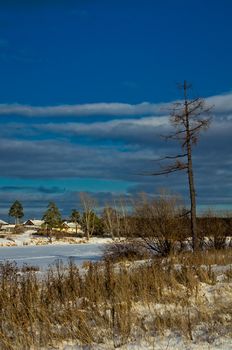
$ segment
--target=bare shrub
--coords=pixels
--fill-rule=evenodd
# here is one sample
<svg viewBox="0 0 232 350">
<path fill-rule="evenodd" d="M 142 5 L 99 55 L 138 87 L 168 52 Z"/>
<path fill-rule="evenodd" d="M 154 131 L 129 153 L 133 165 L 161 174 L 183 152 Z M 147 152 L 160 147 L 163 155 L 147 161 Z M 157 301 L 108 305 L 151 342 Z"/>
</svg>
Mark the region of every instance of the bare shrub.
<svg viewBox="0 0 232 350">
<path fill-rule="evenodd" d="M 123 260 L 131 261 L 144 259 L 149 257 L 149 252 L 144 247 L 140 240 L 131 240 L 129 241 L 117 242 L 110 244 L 109 244 L 105 247 L 104 252 L 103 258 L 106 260 L 109 260 L 113 262 L 117 262 Z"/>
<path fill-rule="evenodd" d="M 148 250 L 150 250 L 161 256 L 166 256 L 175 250 L 180 248 L 180 243 L 186 235 L 186 221 L 182 215 L 183 207 L 180 199 L 175 196 L 171 196 L 165 193 L 161 193 L 161 195 L 154 199 L 149 200 L 146 195 L 142 195 L 136 203 L 135 202 L 134 214 L 136 222 L 136 235 L 141 238 Z"/>
<path fill-rule="evenodd" d="M 24 228 L 23 225 L 18 224 L 16 225 L 15 226 L 12 233 L 15 234 L 22 234 L 24 232 Z"/>
<path fill-rule="evenodd" d="M 217 216 L 217 214 L 210 210 L 209 209 L 199 220 L 199 227 L 201 235 L 200 236 L 200 244 L 203 249 L 225 249 L 226 247 L 226 242 L 227 224 L 226 220 L 222 217 Z"/>
<path fill-rule="evenodd" d="M 38 266 L 34 266 L 25 264 L 21 267 L 20 271 L 21 269 L 21 272 L 38 271 L 39 271 L 39 267 Z"/>
</svg>

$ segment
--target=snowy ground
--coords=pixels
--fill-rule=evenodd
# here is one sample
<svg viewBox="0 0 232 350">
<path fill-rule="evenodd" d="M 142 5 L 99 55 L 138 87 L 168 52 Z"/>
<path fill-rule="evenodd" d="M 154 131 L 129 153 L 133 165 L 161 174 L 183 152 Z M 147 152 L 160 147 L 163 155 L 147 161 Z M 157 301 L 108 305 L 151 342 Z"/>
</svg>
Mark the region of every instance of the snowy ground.
<svg viewBox="0 0 232 350">
<path fill-rule="evenodd" d="M 71 258 L 77 265 L 81 266 L 85 261 L 96 261 L 100 259 L 102 255 L 102 250 L 104 246 L 109 240 L 105 239 L 96 239 L 96 238 L 89 241 L 92 243 L 78 244 L 60 244 L 58 245 L 54 244 L 39 246 L 22 246 L 4 247 L 0 247 L 0 262 L 7 261 L 16 262 L 20 266 L 26 264 L 38 267 L 43 270 L 56 261 L 61 260 L 66 264 Z"/>
<path fill-rule="evenodd" d="M 136 330 L 132 331 L 132 336 L 128 342 L 128 343 L 117 347 L 121 350 L 208 350 L 232 350 L 232 341 L 231 334 L 228 333 L 228 327 L 224 329 L 223 325 L 219 325 L 215 323 L 214 331 L 212 332 L 208 331 L 209 324 L 200 323 L 192 332 L 193 340 L 185 337 L 179 331 L 164 331 L 163 336 L 159 335 L 153 336 L 147 333 L 146 324 L 146 320 L 152 319 L 154 315 L 162 314 L 170 312 L 174 315 L 182 311 L 179 304 L 166 304 L 158 303 L 147 305 L 146 306 L 143 301 L 136 303 L 132 309 L 132 313 L 136 311 L 137 317 L 143 316 L 144 323 L 143 336 L 136 334 Z M 199 306 L 203 307 L 207 310 L 211 310 L 220 302 L 223 307 L 229 307 L 232 302 L 232 282 L 224 282 L 211 285 L 204 283 L 200 283 L 198 287 L 198 296 L 196 301 L 196 296 L 192 296 L 190 308 L 196 311 Z M 64 342 L 53 348 L 49 347 L 42 350 L 113 350 L 115 347 L 112 340 L 108 340 L 103 344 L 96 344 L 83 346 L 75 344 L 75 341 L 71 342 Z M 231 317 L 225 313 L 224 317 Z M 212 318 L 212 324 L 215 322 Z"/>
<path fill-rule="evenodd" d="M 121 350 L 232 350 L 232 343 L 231 338 L 224 337 L 220 337 L 212 343 L 204 342 L 197 342 L 189 341 L 185 339 L 177 334 L 172 333 L 168 333 L 162 337 L 152 337 L 146 341 L 142 340 L 144 341 L 124 345 L 119 348 Z M 114 345 L 110 342 L 109 343 L 102 345 L 85 346 L 71 345 L 63 345 L 59 347 L 53 348 L 49 348 L 49 350 L 106 350 L 111 350 L 115 349 Z M 48 349 L 43 350 L 48 350 Z"/>
<path fill-rule="evenodd" d="M 19 234 L 6 234 L 4 238 L 0 236 L 0 247 L 5 247 L 26 246 L 49 245 L 56 245 L 73 244 L 86 243 L 86 239 L 84 238 L 72 237 L 69 236 L 58 239 L 57 239 L 53 237 L 52 240 L 52 244 L 47 236 L 40 236 L 36 235 L 36 231 L 34 230 L 28 230 L 23 233 Z M 108 238 L 101 238 L 91 237 L 90 239 L 91 243 L 102 243 L 111 242 L 112 240 Z"/>
</svg>

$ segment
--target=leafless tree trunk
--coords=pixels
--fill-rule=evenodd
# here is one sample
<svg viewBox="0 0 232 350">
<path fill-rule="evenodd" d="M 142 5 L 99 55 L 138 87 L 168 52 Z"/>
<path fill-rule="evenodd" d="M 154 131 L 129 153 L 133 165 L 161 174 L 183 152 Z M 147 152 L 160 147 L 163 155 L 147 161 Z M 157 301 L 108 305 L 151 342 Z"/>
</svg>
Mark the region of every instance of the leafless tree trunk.
<svg viewBox="0 0 232 350">
<path fill-rule="evenodd" d="M 114 202 L 114 207 L 112 207 L 108 205 L 104 208 L 104 211 L 103 215 L 104 223 L 106 229 L 113 239 L 117 238 L 120 239 L 121 235 L 127 236 L 130 226 L 128 217 L 129 217 L 126 200 L 122 198 L 117 202 L 118 203 Z"/>
<path fill-rule="evenodd" d="M 83 212 L 82 220 L 84 227 L 84 228 L 86 235 L 87 240 L 89 240 L 90 236 L 93 234 L 95 225 L 95 217 L 93 214 L 96 207 L 96 200 L 86 193 L 82 192 L 80 194 L 80 201 L 82 206 Z"/>
<path fill-rule="evenodd" d="M 113 208 L 107 205 L 106 205 L 104 209 L 103 216 L 103 220 L 105 228 L 107 232 L 107 233 L 111 235 L 112 239 L 114 239 L 115 233 L 115 224 L 116 214 Z"/>
<path fill-rule="evenodd" d="M 118 204 L 118 208 L 117 212 L 118 214 L 117 216 L 119 232 L 118 233 L 120 239 L 120 236 L 127 237 L 127 238 L 131 236 L 132 229 L 132 223 L 130 219 L 130 208 L 132 203 L 131 203 L 125 198 L 121 197 L 119 202 Z"/>
<path fill-rule="evenodd" d="M 206 118 L 206 114 L 210 111 L 211 107 L 205 106 L 205 101 L 199 98 L 193 99 L 188 99 L 188 91 L 190 87 L 185 80 L 184 83 L 181 87 L 184 93 L 184 100 L 175 104 L 170 121 L 176 130 L 177 131 L 167 136 L 166 139 L 172 139 L 180 141 L 183 153 L 178 155 L 164 157 L 160 160 L 171 159 L 175 159 L 174 163 L 164 167 L 162 171 L 151 174 L 154 175 L 158 175 L 167 174 L 183 170 L 187 171 L 188 176 L 189 194 L 191 206 L 190 209 L 191 229 L 193 250 L 197 250 L 199 246 L 199 242 L 197 236 L 196 207 L 196 194 L 194 182 L 194 178 L 192 156 L 192 146 L 196 144 L 198 140 L 200 131 L 207 129 L 210 122 L 210 118 Z M 184 161 L 180 161 L 180 159 L 184 159 Z"/>
<path fill-rule="evenodd" d="M 196 250 L 198 249 L 197 229 L 196 216 L 196 196 L 194 180 L 193 172 L 192 155 L 191 135 L 189 119 L 189 111 L 187 97 L 187 84 L 185 80 L 184 83 L 184 98 L 185 114 L 186 136 L 187 159 L 187 171 L 188 175 L 189 191 L 191 206 L 191 213 L 190 217 L 191 221 L 191 227 L 192 239 L 193 249 Z"/>
</svg>

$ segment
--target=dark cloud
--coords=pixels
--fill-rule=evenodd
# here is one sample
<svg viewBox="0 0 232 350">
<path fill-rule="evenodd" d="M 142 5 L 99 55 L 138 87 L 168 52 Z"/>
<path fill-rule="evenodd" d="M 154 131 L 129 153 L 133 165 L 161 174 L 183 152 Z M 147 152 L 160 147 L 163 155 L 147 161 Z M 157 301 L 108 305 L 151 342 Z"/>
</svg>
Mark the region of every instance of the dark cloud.
<svg viewBox="0 0 232 350">
<path fill-rule="evenodd" d="M 154 157 L 152 151 L 149 157 L 148 152 L 139 149 L 123 151 L 123 149 L 115 149 L 113 146 L 109 147 L 101 147 L 97 148 L 88 146 L 84 146 L 55 141 L 24 141 L 0 140 L 0 157 L 1 161 L 0 168 L 1 175 L 12 178 L 68 178 L 83 177 L 113 179 L 117 178 L 124 179 L 129 178 L 133 181 L 137 172 L 142 168 Z"/>
<path fill-rule="evenodd" d="M 65 193 L 57 194 L 46 193 L 24 192 L 19 195 L 19 191 L 10 191 L 8 192 L 4 192 L 1 197 L 0 212 L 0 218 L 3 219 L 8 220 L 8 212 L 10 207 L 13 202 L 17 199 L 22 203 L 24 210 L 24 219 L 33 218 L 41 218 L 46 210 L 47 206 L 50 201 L 54 201 L 60 210 L 62 214 L 63 218 L 68 218 L 72 210 L 72 209 L 76 208 L 81 211 L 82 207 L 80 200 L 80 193 L 76 191 L 66 191 Z M 102 209 L 106 204 L 117 205 L 123 197 L 128 199 L 131 198 L 131 194 L 113 194 L 110 192 L 100 192 L 96 193 L 90 192 L 86 192 L 91 196 L 96 199 L 97 205 L 96 210 L 100 213 Z"/>
<path fill-rule="evenodd" d="M 66 189 L 55 186 L 53 187 L 47 187 L 41 186 L 37 187 L 27 186 L 1 186 L 0 189 L 1 192 L 23 192 L 21 191 L 29 193 L 33 191 L 33 192 L 46 193 L 50 194 L 55 193 L 62 193 L 66 191 L 64 190 Z"/>
<path fill-rule="evenodd" d="M 65 188 L 61 188 L 57 186 L 51 187 L 45 187 L 41 186 L 37 188 L 37 191 L 43 193 L 52 194 L 59 193 L 63 193 L 65 192 Z"/>
<path fill-rule="evenodd" d="M 132 183 L 127 192 L 133 195 L 138 192 L 154 193 L 160 188 L 166 187 L 188 198 L 187 183 L 187 178 L 185 174 L 180 174 L 156 177 L 147 175 L 159 169 L 159 163 L 153 160 L 157 155 L 174 154 L 179 151 L 179 147 L 175 144 L 168 149 L 166 143 L 158 144 L 158 151 L 142 146 L 138 147 L 130 146 L 118 148 L 114 146 L 108 147 L 102 147 L 87 146 L 52 140 L 48 141 L 26 141 L 0 140 L 0 156 L 1 160 L 0 169 L 1 175 L 6 177 L 27 179 L 66 178 L 68 183 L 68 178 L 84 178 L 116 180 L 123 180 Z M 201 144 L 193 150 L 193 158 L 197 191 L 197 199 L 199 204 L 230 204 L 232 164 L 230 154 L 229 137 L 219 133 L 217 137 L 210 136 Z M 62 204 L 64 209 L 77 203 L 77 199 L 72 203 L 72 196 L 69 191 L 64 192 L 64 188 L 50 188 L 44 187 L 30 188 L 26 187 L 18 188 L 1 188 L 4 196 L 8 193 L 13 202 L 18 192 L 23 193 L 26 199 L 30 197 L 30 203 L 39 201 L 40 205 L 52 199 L 58 200 Z M 217 147 L 221 142 L 224 147 Z"/>
</svg>

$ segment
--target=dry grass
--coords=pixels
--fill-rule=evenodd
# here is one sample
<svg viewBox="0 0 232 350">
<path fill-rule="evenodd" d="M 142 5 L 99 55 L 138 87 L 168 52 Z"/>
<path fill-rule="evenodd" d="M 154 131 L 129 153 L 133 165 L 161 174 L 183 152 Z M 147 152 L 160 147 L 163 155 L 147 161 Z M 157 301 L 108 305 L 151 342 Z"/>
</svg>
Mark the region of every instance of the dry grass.
<svg viewBox="0 0 232 350">
<path fill-rule="evenodd" d="M 195 252 L 197 253 L 186 252 L 176 255 L 174 255 L 170 256 L 168 260 L 172 262 L 173 263 L 178 263 L 187 265 L 187 263 L 190 267 L 191 265 L 200 266 L 204 265 L 208 266 L 213 265 L 227 265 L 232 264 L 232 249 L 217 250 L 213 249 L 214 250 L 201 251 Z"/>
<path fill-rule="evenodd" d="M 110 260 L 96 264 L 89 264 L 85 273 L 81 273 L 71 261 L 67 268 L 60 263 L 50 269 L 42 280 L 37 277 L 37 273 L 31 269 L 25 269 L 23 274 L 15 265 L 7 263 L 0 266 L 0 348 L 4 350 L 39 349 L 43 347 L 54 346 L 65 340 L 73 341 L 82 345 L 105 342 L 110 339 L 116 348 L 126 343 L 131 339 L 140 335 L 144 336 L 164 333 L 167 329 L 176 331 L 190 339 L 194 339 L 198 336 L 196 332 L 197 327 L 203 327 L 209 339 L 215 331 L 231 333 L 232 310 L 229 297 L 231 290 L 230 278 L 226 276 L 225 281 L 220 284 L 220 294 L 217 286 L 215 273 L 209 268 L 205 269 L 200 265 L 218 262 L 227 264 L 231 261 L 232 253 L 228 250 L 228 256 L 217 255 L 201 256 L 185 255 L 163 259 L 158 259 L 141 264 L 134 264 L 127 268 L 120 265 L 115 266 Z"/>
</svg>

